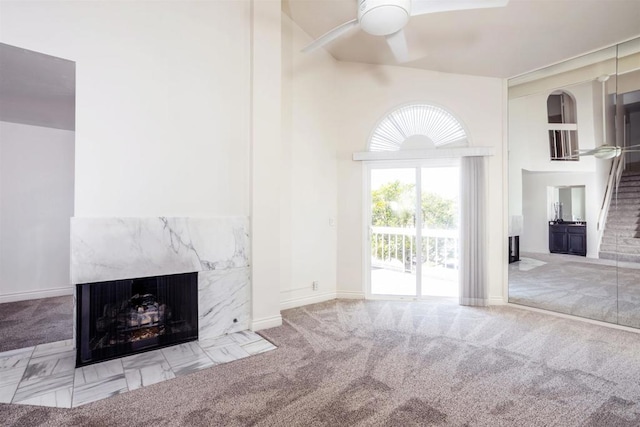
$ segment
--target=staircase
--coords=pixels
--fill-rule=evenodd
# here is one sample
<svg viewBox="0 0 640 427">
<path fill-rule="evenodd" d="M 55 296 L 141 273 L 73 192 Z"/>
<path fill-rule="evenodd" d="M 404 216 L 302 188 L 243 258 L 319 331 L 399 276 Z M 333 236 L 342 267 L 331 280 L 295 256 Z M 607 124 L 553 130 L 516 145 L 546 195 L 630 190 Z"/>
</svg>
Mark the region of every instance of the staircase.
<svg viewBox="0 0 640 427">
<path fill-rule="evenodd" d="M 640 262 L 640 171 L 625 171 L 620 180 L 617 195 L 612 198 L 600 247 L 599 258 L 633 262 Z"/>
</svg>

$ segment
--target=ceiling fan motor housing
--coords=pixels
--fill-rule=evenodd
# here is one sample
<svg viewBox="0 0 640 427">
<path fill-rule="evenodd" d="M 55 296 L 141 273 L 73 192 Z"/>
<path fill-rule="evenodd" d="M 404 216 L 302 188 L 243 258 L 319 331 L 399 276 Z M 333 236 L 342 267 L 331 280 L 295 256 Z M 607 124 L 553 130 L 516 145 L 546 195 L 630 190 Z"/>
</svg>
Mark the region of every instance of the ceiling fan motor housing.
<svg viewBox="0 0 640 427">
<path fill-rule="evenodd" d="M 410 12 L 411 0 L 358 0 L 358 20 L 363 31 L 373 35 L 381 36 L 393 34 L 402 29 L 406 24 L 410 16 Z"/>
</svg>

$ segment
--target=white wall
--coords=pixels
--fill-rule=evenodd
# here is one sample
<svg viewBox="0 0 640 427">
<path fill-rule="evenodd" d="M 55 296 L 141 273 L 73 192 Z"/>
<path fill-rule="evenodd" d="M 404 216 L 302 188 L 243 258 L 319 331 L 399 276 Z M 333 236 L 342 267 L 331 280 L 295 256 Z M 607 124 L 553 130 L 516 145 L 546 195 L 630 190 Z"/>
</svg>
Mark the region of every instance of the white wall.
<svg viewBox="0 0 640 427">
<path fill-rule="evenodd" d="M 527 197 L 523 190 L 522 175 L 524 171 L 571 172 L 596 172 L 597 165 L 594 157 L 583 157 L 578 161 L 551 161 L 549 149 L 547 107 L 547 98 L 555 89 L 549 88 L 545 90 L 510 99 L 509 106 L 509 215 L 523 215 L 522 205 L 523 197 Z M 571 86 L 566 90 L 575 97 L 577 111 L 578 139 L 579 149 L 589 149 L 601 144 L 602 126 L 602 114 L 600 84 L 591 81 Z"/>
<path fill-rule="evenodd" d="M 278 166 L 268 155 L 280 146 L 280 1 L 257 1 L 253 9 L 249 0 L 221 0 L 217 1 L 80 2 L 58 1 L 4 1 L 0 3 L 0 42 L 76 61 L 76 138 L 75 215 L 81 217 L 209 216 L 232 215 L 260 217 L 253 230 L 254 259 L 259 260 L 253 271 L 253 316 L 279 323 L 279 275 L 270 265 L 279 262 L 279 253 L 270 250 L 274 237 L 277 243 L 278 231 L 270 230 L 279 212 L 270 214 L 269 196 L 279 200 L 278 188 L 271 177 Z"/>
<path fill-rule="evenodd" d="M 520 238 L 520 249 L 524 252 L 548 252 L 547 221 L 553 218 L 550 212 L 552 202 L 547 196 L 547 188 L 569 185 L 585 185 L 585 212 L 583 217 L 587 222 L 588 257 L 596 257 L 600 238 L 597 229 L 598 214 L 602 203 L 611 160 L 598 160 L 592 156 L 582 156 L 579 161 L 556 162 L 549 159 L 548 125 L 546 99 L 556 88 L 554 79 L 550 78 L 510 89 L 509 112 L 509 215 L 524 215 L 524 230 Z M 572 95 L 576 101 L 579 149 L 590 149 L 605 143 L 613 144 L 613 114 L 608 115 L 606 124 L 603 119 L 602 84 L 593 78 L 587 79 L 581 74 L 579 83 L 572 84 L 564 80 L 564 89 Z M 608 79 L 605 88 L 608 92 L 615 89 L 615 79 Z M 605 108 L 610 112 L 612 99 L 608 95 Z"/>
<path fill-rule="evenodd" d="M 282 307 L 286 308 L 333 297 L 364 297 L 363 258 L 362 163 L 352 161 L 352 152 L 366 150 L 366 140 L 380 118 L 398 105 L 413 101 L 423 101 L 441 105 L 457 116 L 468 128 L 473 145 L 496 147 L 496 155 L 489 160 L 491 220 L 490 229 L 490 294 L 494 301 L 502 301 L 503 276 L 502 175 L 502 80 L 452 75 L 395 67 L 384 67 L 336 62 L 323 49 L 306 55 L 298 51 L 312 40 L 283 14 L 283 178 L 281 206 L 281 283 Z M 311 291 L 311 284 L 316 279 L 321 284 L 318 292 Z"/>
<path fill-rule="evenodd" d="M 0 303 L 31 298 L 69 294 L 72 289 L 69 272 L 70 258 L 69 231 L 69 220 L 73 213 L 74 159 L 74 131 L 64 130 L 6 122 L 0 122 Z"/>
<path fill-rule="evenodd" d="M 456 116 L 466 126 L 472 146 L 495 146 L 495 155 L 488 159 L 489 183 L 489 222 L 488 226 L 489 246 L 488 254 L 489 270 L 489 295 L 492 302 L 502 302 L 507 240 L 503 223 L 503 81 L 499 79 L 447 74 L 407 68 L 346 63 L 338 63 L 338 75 L 333 85 L 340 95 L 332 107 L 339 119 L 333 125 L 337 133 L 336 141 L 338 165 L 338 207 L 337 296 L 363 296 L 364 289 L 363 264 L 363 164 L 352 161 L 352 152 L 366 151 L 367 139 L 379 120 L 399 105 L 417 101 L 440 105 Z"/>
<path fill-rule="evenodd" d="M 276 321 L 281 278 L 284 300 L 313 300 L 316 296 L 304 290 L 313 279 L 320 282 L 319 296 L 336 291 L 338 296 L 362 296 L 362 165 L 351 160 L 352 152 L 365 150 L 367 137 L 379 119 L 396 106 L 411 101 L 433 102 L 451 111 L 467 126 L 473 145 L 498 147 L 490 161 L 490 296 L 501 300 L 505 248 L 502 221 L 502 82 L 498 79 L 453 75 L 402 68 L 339 63 L 294 55 L 303 35 L 295 36 L 290 49 L 291 81 L 286 78 L 284 91 L 273 71 L 278 70 L 280 42 L 273 32 L 280 31 L 279 1 L 261 1 L 254 4 L 255 57 L 251 56 L 251 9 L 249 1 L 206 2 L 0 2 L 0 38 L 2 42 L 77 61 L 76 216 L 175 216 L 254 215 L 254 261 L 265 255 L 253 270 L 254 318 Z M 269 221 L 276 218 L 275 231 L 267 229 Z M 280 262 L 291 253 L 290 262 Z M 329 225 L 335 217 L 337 228 Z M 256 221 L 256 208 L 262 217 Z"/>
<path fill-rule="evenodd" d="M 254 26 L 252 34 L 253 55 L 251 64 L 252 70 L 251 74 L 253 93 L 251 105 L 251 190 L 252 282 L 252 329 L 257 330 L 281 325 L 279 289 L 281 279 L 280 262 L 281 257 L 280 246 L 280 200 L 282 176 L 282 130 L 281 107 L 282 90 L 281 79 L 281 17 L 280 2 L 276 0 L 262 0 L 253 3 L 252 16 Z"/>
<path fill-rule="evenodd" d="M 329 299 L 336 297 L 336 243 L 337 191 L 335 115 L 333 109 L 337 94 L 334 90 L 334 82 L 338 72 L 336 62 L 327 52 L 321 49 L 309 54 L 299 52 L 312 39 L 283 13 L 283 100 L 282 104 L 283 120 L 283 171 L 280 226 L 281 230 L 281 308 L 287 308 Z M 312 290 L 313 281 L 318 281 L 318 290 Z"/>
<path fill-rule="evenodd" d="M 76 131 L 76 216 L 201 216 L 249 214 L 250 24 L 249 1 L 228 1 L 207 2 L 188 1 L 174 2 L 129 2 L 3 1 L 0 5 L 0 40 L 5 43 L 75 61 L 77 66 Z"/>
</svg>

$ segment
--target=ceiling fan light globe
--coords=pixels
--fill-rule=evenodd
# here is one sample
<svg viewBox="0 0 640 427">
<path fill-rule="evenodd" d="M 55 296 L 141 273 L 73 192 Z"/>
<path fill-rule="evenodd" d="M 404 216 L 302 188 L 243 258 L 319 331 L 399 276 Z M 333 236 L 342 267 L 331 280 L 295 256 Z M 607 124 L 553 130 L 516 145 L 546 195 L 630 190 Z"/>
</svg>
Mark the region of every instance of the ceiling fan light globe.
<svg viewBox="0 0 640 427">
<path fill-rule="evenodd" d="M 616 146 L 602 146 L 594 153 L 594 157 L 605 160 L 620 156 L 622 152 L 621 148 Z"/>
<path fill-rule="evenodd" d="M 407 23 L 410 16 L 410 8 L 411 4 L 410 0 L 360 0 L 358 10 L 358 20 L 363 31 L 373 35 L 383 36 L 395 33 L 403 28 Z"/>
</svg>

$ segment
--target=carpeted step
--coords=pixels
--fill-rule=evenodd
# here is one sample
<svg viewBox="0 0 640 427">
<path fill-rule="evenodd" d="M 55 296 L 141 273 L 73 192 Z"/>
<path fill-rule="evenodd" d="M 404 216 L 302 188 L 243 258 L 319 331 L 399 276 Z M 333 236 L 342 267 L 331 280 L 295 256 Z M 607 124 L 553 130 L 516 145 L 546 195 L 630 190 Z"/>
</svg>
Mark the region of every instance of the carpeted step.
<svg viewBox="0 0 640 427">
<path fill-rule="evenodd" d="M 619 215 L 615 217 L 610 216 L 605 224 L 606 226 L 618 224 L 628 226 L 639 226 L 638 218 L 634 216 L 629 216 Z"/>
<path fill-rule="evenodd" d="M 635 207 L 622 205 L 616 206 L 611 206 L 608 212 L 607 221 L 611 218 L 621 219 L 625 221 L 634 221 L 640 218 L 640 209 Z"/>
<path fill-rule="evenodd" d="M 604 229 L 607 230 L 636 230 L 640 229 L 640 224 L 636 221 L 630 220 L 624 221 L 620 220 L 616 221 L 611 220 L 606 223 Z"/>
<path fill-rule="evenodd" d="M 625 176 L 623 175 L 620 180 L 619 184 L 626 183 L 640 183 L 640 175 L 634 176 Z"/>
<path fill-rule="evenodd" d="M 615 253 L 616 251 L 616 245 L 614 244 L 601 244 L 599 250 L 600 248 L 600 252 L 611 252 Z"/>
<path fill-rule="evenodd" d="M 640 237 L 640 230 L 624 230 L 606 229 L 603 233 L 603 242 L 608 241 L 606 242 L 611 242 L 611 239 L 616 239 L 617 237 L 628 238 L 636 238 Z"/>
<path fill-rule="evenodd" d="M 634 237 L 624 236 L 618 235 L 616 236 L 603 236 L 601 246 L 604 245 L 608 246 L 613 245 L 618 247 L 623 246 L 627 246 L 631 249 L 636 248 L 640 248 L 640 238 Z"/>
<path fill-rule="evenodd" d="M 634 174 L 623 174 L 621 178 L 621 181 L 640 181 L 640 174 L 636 173 L 632 173 Z"/>
<path fill-rule="evenodd" d="M 612 205 L 619 206 L 624 205 L 637 207 L 640 206 L 640 197 L 635 196 L 633 197 L 626 197 L 618 196 L 617 199 L 612 200 Z"/>
<path fill-rule="evenodd" d="M 614 252 L 620 254 L 632 255 L 636 256 L 640 256 L 640 246 L 632 246 L 617 244 L 600 244 L 600 252 Z"/>
<path fill-rule="evenodd" d="M 620 180 L 620 183 L 625 182 L 640 182 L 640 175 L 623 175 Z"/>
<path fill-rule="evenodd" d="M 634 214 L 640 217 L 640 206 L 631 204 L 623 203 L 611 203 L 609 207 L 609 214 L 613 214 L 619 212 L 626 214 Z"/>
<path fill-rule="evenodd" d="M 618 209 L 612 208 L 609 210 L 609 214 L 607 218 L 607 222 L 611 221 L 610 218 L 617 218 L 612 221 L 622 220 L 625 222 L 634 222 L 640 219 L 640 212 L 636 209 Z"/>
<path fill-rule="evenodd" d="M 621 232 L 640 231 L 637 224 L 626 224 L 615 222 L 613 223 L 607 223 L 605 226 L 605 230 L 609 232 Z"/>
<path fill-rule="evenodd" d="M 640 234 L 640 230 L 636 228 L 626 228 L 628 229 L 620 228 L 615 228 L 615 226 L 608 227 L 610 228 L 605 228 L 602 234 L 603 236 L 610 237 L 620 236 L 621 237 L 640 237 L 638 234 Z"/>
<path fill-rule="evenodd" d="M 616 260 L 617 258 L 617 254 L 615 251 L 611 251 L 611 252 L 601 250 L 599 253 L 599 258 L 601 259 Z"/>
<path fill-rule="evenodd" d="M 630 221 L 640 221 L 640 210 L 622 210 L 610 209 L 609 212 L 608 220 L 621 221 L 629 222 Z"/>
<path fill-rule="evenodd" d="M 619 191 L 617 197 L 617 199 L 634 199 L 632 198 L 640 199 L 640 191 L 634 191 L 636 190 L 632 191 Z M 612 202 L 616 200 L 615 196 L 612 200 Z"/>
<path fill-rule="evenodd" d="M 619 197 L 622 194 L 640 194 L 640 182 L 639 180 L 638 185 L 632 185 L 634 186 L 629 185 L 621 186 L 619 187 L 617 193 Z"/>
<path fill-rule="evenodd" d="M 640 181 L 639 181 L 635 184 L 631 185 L 630 183 L 621 183 L 617 189 L 617 191 L 612 194 L 612 200 L 615 200 L 616 196 L 625 193 L 630 193 L 637 192 L 640 187 Z"/>
<path fill-rule="evenodd" d="M 613 217 L 610 214 L 605 223 L 605 229 L 611 226 L 621 225 L 628 227 L 636 227 L 640 226 L 638 217 L 632 216 L 626 216 L 623 214 Z"/>
<path fill-rule="evenodd" d="M 636 255 L 630 254 L 624 254 L 611 251 L 612 252 L 607 252 L 599 251 L 599 258 L 601 259 L 618 260 L 616 261 L 629 262 L 640 263 L 640 254 Z"/>
<path fill-rule="evenodd" d="M 618 237 L 614 235 L 610 236 L 607 236 L 603 235 L 601 242 L 601 247 L 612 247 L 616 245 L 617 238 Z"/>
<path fill-rule="evenodd" d="M 618 192 L 617 197 L 614 198 L 618 200 L 618 201 L 623 200 L 627 201 L 628 200 L 634 200 L 634 203 L 640 205 L 640 193 L 636 192 Z"/>
<path fill-rule="evenodd" d="M 626 197 L 612 198 L 610 202 L 610 206 L 614 206 L 621 202 L 621 204 L 626 205 L 624 206 L 632 205 L 638 208 L 640 208 L 640 196 L 635 198 L 631 197 Z M 634 203 L 630 202 L 630 199 L 636 199 L 636 203 Z"/>
<path fill-rule="evenodd" d="M 612 215 L 616 213 L 618 213 L 622 216 L 631 217 L 636 216 L 640 217 L 640 211 L 636 208 L 626 208 L 622 206 L 618 206 L 620 207 L 613 207 L 609 209 L 609 214 Z"/>
</svg>

